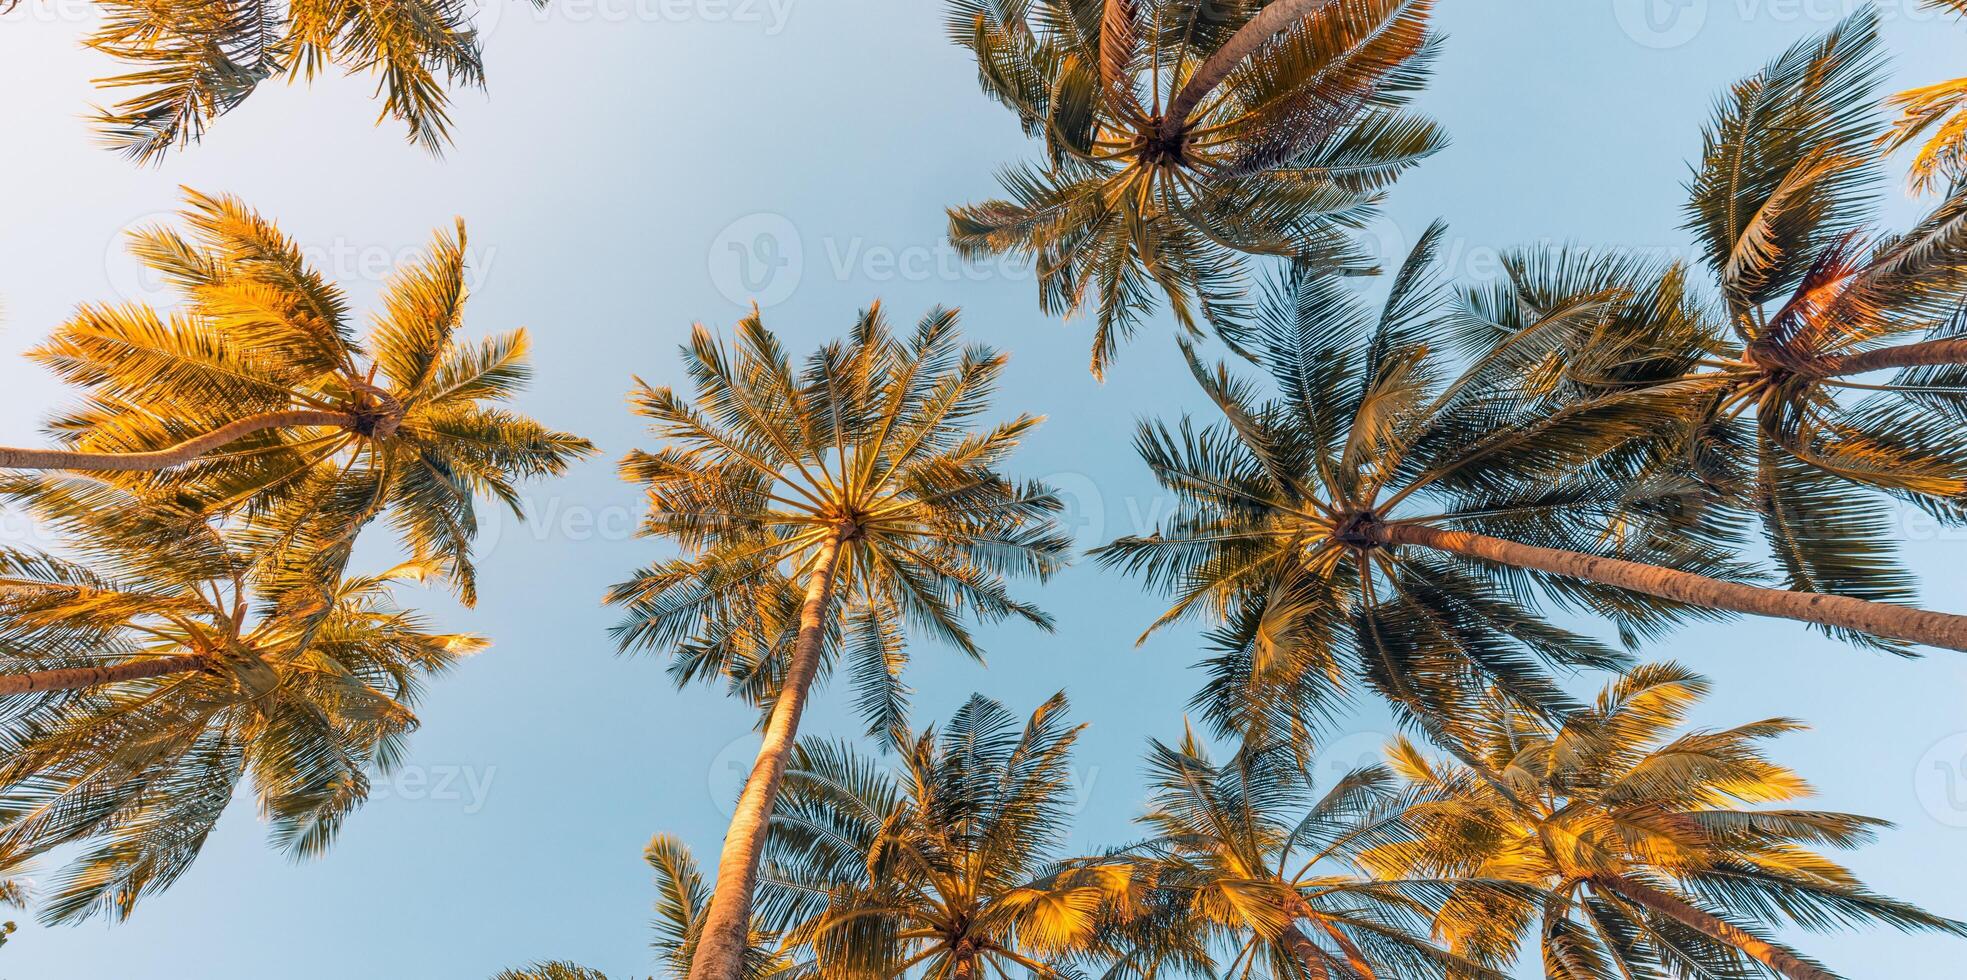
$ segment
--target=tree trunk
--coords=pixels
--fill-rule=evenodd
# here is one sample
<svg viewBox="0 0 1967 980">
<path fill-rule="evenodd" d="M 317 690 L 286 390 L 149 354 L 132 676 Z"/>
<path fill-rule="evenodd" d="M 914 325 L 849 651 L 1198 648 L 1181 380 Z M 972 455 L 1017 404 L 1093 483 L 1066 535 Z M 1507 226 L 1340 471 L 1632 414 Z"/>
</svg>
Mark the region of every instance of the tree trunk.
<svg viewBox="0 0 1967 980">
<path fill-rule="evenodd" d="M 1817 377 L 1832 377 L 1858 375 L 1880 370 L 1958 364 L 1967 364 L 1967 338 L 1951 338 L 1880 348 L 1854 354 L 1829 356 L 1816 359 L 1811 365 L 1810 374 Z"/>
<path fill-rule="evenodd" d="M 1162 120 L 1160 134 L 1164 140 L 1173 140 L 1187 128 L 1187 116 L 1239 65 L 1282 31 L 1332 5 L 1337 0 L 1274 0 L 1234 34 L 1192 74 L 1168 106 Z"/>
<path fill-rule="evenodd" d="M 834 578 L 842 541 L 838 535 L 826 541 L 811 572 L 789 668 L 768 720 L 762 744 L 731 821 L 721 853 L 715 887 L 689 972 L 689 980 L 742 980 L 744 954 L 748 939 L 755 886 L 768 824 L 789 757 L 795 747 L 800 719 L 819 663 L 832 605 Z"/>
<path fill-rule="evenodd" d="M 273 429 L 312 426 L 346 427 L 355 424 L 355 417 L 346 413 L 315 410 L 284 410 L 258 414 L 232 422 L 215 430 L 161 450 L 131 453 L 95 453 L 50 449 L 0 448 L 0 469 L 59 470 L 94 472 L 149 472 L 167 469 L 187 463 L 208 452 L 250 435 Z"/>
<path fill-rule="evenodd" d="M 1330 980 L 1330 971 L 1327 965 L 1327 954 L 1309 939 L 1297 924 L 1293 923 L 1287 926 L 1281 937 L 1286 946 L 1304 969 L 1307 976 L 1313 980 Z"/>
<path fill-rule="evenodd" d="M 1407 524 L 1384 524 L 1369 529 L 1379 543 L 1422 547 L 1525 569 L 1536 570 L 1715 609 L 1794 620 L 1959 651 L 1967 651 L 1967 617 L 1840 596 L 1782 590 L 1739 584 L 1644 564 L 1522 544 L 1478 534 Z"/>
<path fill-rule="evenodd" d="M 1769 943 L 1717 917 L 1668 894 L 1623 876 L 1607 875 L 1590 878 L 1593 884 L 1738 950 L 1789 980 L 1838 980 L 1833 974 L 1803 961 L 1792 951 Z"/>
<path fill-rule="evenodd" d="M 124 681 L 157 677 L 203 670 L 208 664 L 207 658 L 196 655 L 183 655 L 172 657 L 135 661 L 108 666 L 49 670 L 0 676 L 0 697 L 51 691 L 76 691 Z"/>
</svg>

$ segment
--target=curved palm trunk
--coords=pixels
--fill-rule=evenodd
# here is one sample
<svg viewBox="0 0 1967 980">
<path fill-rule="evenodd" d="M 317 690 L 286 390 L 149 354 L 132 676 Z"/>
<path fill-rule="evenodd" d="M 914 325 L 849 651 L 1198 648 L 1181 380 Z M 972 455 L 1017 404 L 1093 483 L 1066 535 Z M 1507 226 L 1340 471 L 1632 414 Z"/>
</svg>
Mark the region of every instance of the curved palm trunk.
<svg viewBox="0 0 1967 980">
<path fill-rule="evenodd" d="M 1171 140 L 1181 134 L 1187 124 L 1187 116 L 1238 66 L 1277 35 L 1299 21 L 1312 16 L 1337 0 L 1274 0 L 1234 34 L 1192 74 L 1168 106 L 1162 119 L 1160 133 L 1162 138 Z"/>
<path fill-rule="evenodd" d="M 789 757 L 795 746 L 799 723 L 817 669 L 832 605 L 834 577 L 842 541 L 837 535 L 825 543 L 810 574 L 790 666 L 767 723 L 764 739 L 733 816 L 720 857 L 715 887 L 689 972 L 689 980 L 742 980 L 744 955 L 750 927 L 753 896 L 768 823 Z"/>
<path fill-rule="evenodd" d="M 1709 608 L 1799 621 L 1959 651 L 1967 651 L 1967 617 L 1834 595 L 1788 591 L 1733 583 L 1656 566 L 1522 544 L 1478 534 L 1403 524 L 1378 526 L 1369 531 L 1379 543 L 1416 546 L 1587 581 Z"/>
<path fill-rule="evenodd" d="M 131 662 L 110 666 L 47 670 L 14 675 L 0 676 L 0 697 L 51 691 L 68 691 L 81 690 L 118 682 L 200 671 L 207 666 L 207 659 L 196 654 Z"/>
<path fill-rule="evenodd" d="M 1281 937 L 1287 948 L 1303 968 L 1310 980 L 1329 980 L 1331 974 L 1326 964 L 1327 954 L 1313 942 L 1308 937 L 1296 923 L 1287 926 Z"/>
<path fill-rule="evenodd" d="M 1838 980 L 1833 974 L 1802 960 L 1793 952 L 1760 939 L 1736 926 L 1664 892 L 1621 876 L 1606 875 L 1590 878 L 1593 884 L 1738 950 L 1789 980 Z"/>
<path fill-rule="evenodd" d="M 0 447 L 0 469 L 63 470 L 94 472 L 149 472 L 167 469 L 187 463 L 208 452 L 248 436 L 273 429 L 315 426 L 349 427 L 356 423 L 355 417 L 347 413 L 315 410 L 284 410 L 258 414 L 229 423 L 217 429 L 162 450 L 133 453 L 93 453 L 62 450 Z"/>
<path fill-rule="evenodd" d="M 1880 348 L 1855 354 L 1830 356 L 1817 359 L 1811 366 L 1813 376 L 1830 377 L 1857 375 L 1879 370 L 1967 363 L 1967 338 L 1951 338 Z"/>
</svg>

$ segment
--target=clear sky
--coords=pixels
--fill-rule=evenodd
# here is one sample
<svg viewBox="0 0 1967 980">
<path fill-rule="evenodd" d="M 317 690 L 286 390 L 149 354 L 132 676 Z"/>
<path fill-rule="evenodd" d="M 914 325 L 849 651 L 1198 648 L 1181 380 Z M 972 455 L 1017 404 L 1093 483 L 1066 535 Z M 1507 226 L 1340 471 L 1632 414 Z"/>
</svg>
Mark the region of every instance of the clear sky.
<svg viewBox="0 0 1967 980">
<path fill-rule="evenodd" d="M 530 487 L 534 524 L 492 523 L 482 548 L 481 606 L 465 612 L 435 593 L 407 595 L 451 627 L 490 634 L 497 647 L 432 685 L 408 768 L 358 815 L 326 859 L 295 866 L 267 847 L 248 800 L 236 803 L 193 872 L 122 925 L 22 929 L 0 953 L 1 979 L 477 978 L 538 958 L 569 957 L 626 977 L 651 973 L 649 876 L 638 855 L 652 832 L 679 833 L 711 864 L 749 749 L 750 713 L 709 688 L 673 689 L 657 656 L 617 657 L 599 595 L 660 547 L 630 538 L 638 500 L 612 471 L 621 452 L 646 443 L 622 401 L 634 373 L 659 384 L 680 379 L 674 349 L 694 320 L 728 329 L 751 292 L 769 301 L 766 321 L 802 351 L 847 329 L 857 308 L 879 297 L 903 323 L 934 303 L 962 306 L 969 335 L 1015 353 L 1000 405 L 1051 417 L 1013 464 L 1066 490 L 1085 545 L 1141 529 L 1166 507 L 1130 447 L 1134 419 L 1198 405 L 1164 324 L 1146 330 L 1101 386 L 1086 373 L 1087 325 L 1042 319 L 1030 274 L 1012 263 L 960 266 L 943 243 L 945 207 L 994 195 L 994 169 L 1029 153 L 1009 113 L 982 97 L 933 0 L 556 0 L 546 13 L 514 0 L 486 9 L 491 92 L 459 99 L 456 148 L 435 161 L 373 122 L 368 80 L 270 88 L 226 118 L 204 144 L 145 171 L 92 146 L 84 113 L 109 62 L 78 47 L 90 15 L 82 0 L 28 0 L 0 21 L 0 310 L 0 444 L 36 444 L 38 419 L 67 396 L 20 355 L 81 301 L 149 297 L 151 287 L 117 251 L 121 230 L 171 210 L 179 184 L 236 194 L 278 220 L 365 303 L 392 260 L 462 214 L 476 262 L 470 330 L 533 329 L 539 378 L 524 407 L 606 450 L 562 481 Z M 1680 189 L 1714 93 L 1851 8 L 1844 0 L 1440 0 L 1439 22 L 1450 36 L 1426 107 L 1446 123 L 1456 143 L 1397 188 L 1381 238 L 1398 248 L 1438 216 L 1452 225 L 1449 259 L 1463 276 L 1494 274 L 1496 249 L 1548 239 L 1684 250 Z M 1852 650 L 1790 624 L 1740 622 L 1687 630 L 1649 652 L 1698 665 L 1721 685 L 1700 720 L 1724 725 L 1783 713 L 1815 723 L 1777 752 L 1819 783 L 1824 806 L 1881 815 L 1900 826 L 1850 861 L 1881 890 L 1967 916 L 1967 786 L 1951 785 L 1967 757 L 1960 655 L 1904 663 Z M 918 725 L 980 690 L 1023 712 L 1063 687 L 1084 722 L 1076 847 L 1125 839 L 1140 799 L 1137 757 L 1146 737 L 1178 734 L 1185 702 L 1199 682 L 1193 633 L 1173 630 L 1136 649 L 1132 639 L 1161 607 L 1129 581 L 1081 564 L 1037 596 L 1060 621 L 1056 636 L 1013 627 L 986 631 L 987 669 L 925 643 L 913 651 Z M 1959 976 L 1959 943 L 1879 932 L 1808 939 L 1805 947 L 1849 975 L 1935 980 Z M 1898 0 L 1884 8 L 1904 85 L 1967 73 L 1967 29 Z M 1908 517 L 1903 535 L 1932 607 L 1967 611 L 1961 539 Z M 1334 737 L 1325 768 L 1345 769 L 1385 740 L 1386 721 L 1368 709 Z M 808 733 L 858 732 L 842 690 L 822 691 Z M 1889 187 L 1893 220 L 1905 223 L 1917 206 Z M 32 532 L 10 519 L 0 531 L 17 542 Z"/>
</svg>

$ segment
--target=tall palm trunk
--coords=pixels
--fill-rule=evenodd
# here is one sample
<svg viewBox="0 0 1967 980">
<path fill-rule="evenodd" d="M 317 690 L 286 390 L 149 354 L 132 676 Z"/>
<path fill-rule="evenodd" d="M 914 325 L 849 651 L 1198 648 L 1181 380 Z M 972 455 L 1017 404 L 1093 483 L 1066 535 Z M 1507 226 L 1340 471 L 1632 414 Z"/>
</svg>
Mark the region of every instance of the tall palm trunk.
<svg viewBox="0 0 1967 980">
<path fill-rule="evenodd" d="M 689 980 L 741 980 L 756 881 L 768 824 L 788 760 L 795 746 L 800 719 L 820 660 L 827 625 L 832 612 L 834 578 L 843 538 L 837 534 L 823 544 L 810 576 L 789 668 L 768 720 L 762 744 L 731 821 L 722 850 L 714 890 L 689 973 Z"/>
<path fill-rule="evenodd" d="M 1656 566 L 1522 544 L 1478 534 L 1410 524 L 1386 524 L 1370 529 L 1374 539 L 1384 544 L 1409 545 L 1587 581 L 1710 608 L 1799 621 L 1959 651 L 1967 651 L 1967 617 L 1840 596 L 1782 590 L 1738 584 Z"/>
<path fill-rule="evenodd" d="M 1160 134 L 1164 139 L 1172 139 L 1181 134 L 1187 126 L 1187 116 L 1238 66 L 1278 34 L 1338 0 L 1274 0 L 1234 34 L 1192 74 L 1167 107 L 1162 120 Z"/>
<path fill-rule="evenodd" d="M 1811 366 L 1811 375 L 1826 377 L 1857 375 L 1887 369 L 1949 365 L 1967 363 L 1967 338 L 1949 338 L 1881 348 L 1854 354 L 1829 356 L 1817 359 Z"/>
<path fill-rule="evenodd" d="M 212 431 L 161 450 L 131 453 L 94 453 L 63 450 L 0 447 L 0 469 L 61 470 L 96 472 L 147 472 L 163 470 L 185 464 L 208 452 L 248 436 L 274 429 L 313 426 L 349 427 L 356 424 L 356 418 L 348 413 L 316 410 L 283 410 L 258 414 L 232 422 Z"/>
<path fill-rule="evenodd" d="M 109 666 L 47 670 L 14 675 L 0 676 L 0 696 L 18 695 L 51 691 L 74 691 L 130 680 L 144 679 L 203 670 L 208 664 L 207 658 L 197 655 L 184 655 L 173 657 L 136 661 Z"/>
<path fill-rule="evenodd" d="M 1593 884 L 1738 950 L 1789 980 L 1838 980 L 1833 974 L 1802 960 L 1793 952 L 1765 941 L 1715 916 L 1654 888 L 1619 875 L 1605 875 L 1592 877 Z"/>
</svg>

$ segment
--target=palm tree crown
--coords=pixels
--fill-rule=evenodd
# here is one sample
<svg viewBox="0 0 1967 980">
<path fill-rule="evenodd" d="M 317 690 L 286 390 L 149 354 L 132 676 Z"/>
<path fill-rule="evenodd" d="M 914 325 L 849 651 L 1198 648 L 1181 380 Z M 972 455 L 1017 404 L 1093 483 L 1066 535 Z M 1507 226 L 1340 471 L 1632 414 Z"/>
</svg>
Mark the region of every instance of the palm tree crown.
<svg viewBox="0 0 1967 980">
<path fill-rule="evenodd" d="M 1434 124 L 1401 110 L 1425 78 L 1430 0 L 1235 0 L 950 0 L 951 36 L 975 54 L 984 90 L 1016 111 L 1028 134 L 1046 139 L 1048 165 L 1007 170 L 1002 180 L 1011 198 L 951 210 L 951 241 L 967 254 L 1017 253 L 1037 261 L 1041 307 L 1056 315 L 1096 310 L 1092 368 L 1099 375 L 1162 293 L 1181 326 L 1194 333 L 1204 323 L 1234 344 L 1249 318 L 1243 253 L 1312 257 L 1336 268 L 1367 270 L 1372 262 L 1346 236 L 1366 220 L 1378 193 L 1402 172 L 1445 144 Z"/>
<path fill-rule="evenodd" d="M 406 124 L 410 140 L 435 154 L 449 142 L 448 86 L 485 86 L 480 38 L 471 22 L 473 7 L 453 0 L 253 0 L 241 3 L 211 3 L 194 0 L 99 0 L 106 14 L 87 45 L 130 65 L 130 71 L 98 81 L 105 88 L 138 91 L 95 116 L 104 144 L 141 163 L 158 162 L 169 150 L 199 141 L 215 119 L 243 103 L 263 82 L 283 77 L 306 82 L 332 64 L 351 74 L 376 74 L 385 114 Z"/>
<path fill-rule="evenodd" d="M 955 311 L 934 310 L 905 338 L 894 338 L 878 305 L 863 314 L 850 339 L 821 348 L 797 370 L 755 313 L 739 324 L 735 355 L 700 327 L 683 353 L 697 390 L 694 400 L 646 384 L 632 395 L 636 409 L 670 445 L 628 454 L 623 477 L 647 487 L 649 509 L 642 533 L 677 541 L 688 554 L 644 569 L 609 596 L 629 611 L 615 631 L 625 648 L 678 647 L 680 679 L 732 674 L 750 678 L 761 652 L 782 654 L 798 624 L 798 589 L 832 547 L 838 552 L 830 583 L 841 613 L 828 617 L 834 640 L 850 657 L 873 735 L 898 732 L 905 721 L 904 627 L 915 627 L 971 655 L 982 655 L 962 617 L 1016 618 L 1050 629 L 1050 618 L 1005 591 L 1007 575 L 1047 577 L 1062 565 L 1070 544 L 1051 519 L 1062 504 L 1044 484 L 1008 480 L 995 470 L 1041 420 L 1024 414 L 982 429 L 976 427 L 1008 358 L 986 347 L 958 348 Z M 768 674 L 769 683 L 750 687 L 768 700 L 779 675 Z"/>
<path fill-rule="evenodd" d="M 92 481 L 42 479 L 9 495 L 36 508 L 80 562 L 14 549 L 0 551 L 0 667 L 7 695 L 0 702 L 0 865 L 10 865 L 66 844 L 88 846 L 54 880 L 42 916 L 64 922 L 103 912 L 126 918 L 140 898 L 168 887 L 190 867 L 242 778 L 249 778 L 275 843 L 298 857 L 320 853 L 367 795 L 370 774 L 394 766 L 412 729 L 421 679 L 486 646 L 477 636 L 434 633 L 421 617 L 391 604 L 391 583 L 432 572 L 422 564 L 272 595 L 251 588 L 252 544 L 236 529 L 214 528 L 196 511 L 158 507 Z"/>
<path fill-rule="evenodd" d="M 1192 731 L 1178 747 L 1153 742 L 1147 762 L 1151 790 L 1146 814 L 1140 819 L 1153 836 L 1127 853 L 1143 860 L 1156 889 L 1176 896 L 1183 915 L 1161 928 L 1196 930 L 1230 953 L 1226 975 L 1252 969 L 1280 979 L 1371 980 L 1376 977 L 1492 977 L 1480 964 L 1436 948 L 1429 939 L 1433 905 L 1446 893 L 1438 882 L 1372 878 L 1358 862 L 1361 854 L 1402 838 L 1402 795 L 1391 773 L 1381 766 L 1349 772 L 1321 796 L 1288 747 L 1244 746 L 1224 763 L 1216 764 Z"/>
<path fill-rule="evenodd" d="M 1878 170 L 1869 151 L 1883 131 L 1875 107 L 1882 62 L 1875 13 L 1866 12 L 1796 47 L 1732 89 L 1707 130 L 1705 152 L 1692 185 L 1687 217 L 1714 275 L 1716 302 L 1697 296 L 1687 270 L 1576 250 L 1516 258 L 1511 277 L 1479 301 L 1501 323 L 1515 325 L 1515 311 L 1573 304 L 1583 295 L 1609 298 L 1608 313 L 1548 374 L 1585 399 L 1622 387 L 1673 384 L 1703 393 L 1688 409 L 1695 423 L 1674 463 L 1761 525 L 1787 588 L 1898 603 L 1916 600 L 1916 583 L 1897 561 L 1893 520 L 1899 504 L 1920 507 L 1944 521 L 1959 520 L 1967 473 L 1960 423 L 1967 415 L 1967 345 L 1958 311 L 1967 294 L 1967 195 L 1950 198 L 1903 235 L 1874 235 L 1866 227 Z M 1903 650 L 1903 644 L 1840 630 L 1843 638 Z"/>
<path fill-rule="evenodd" d="M 1759 743 L 1801 727 L 1788 719 L 1771 719 L 1727 729 L 1675 732 L 1709 688 L 1705 680 L 1674 664 L 1641 666 L 1606 687 L 1593 707 L 1555 726 L 1499 703 L 1480 717 L 1459 753 L 1469 764 L 1434 762 L 1404 740 L 1393 748 L 1394 765 L 1422 794 L 1404 818 L 1418 836 L 1371 851 L 1366 859 L 1383 874 L 1470 878 L 1531 886 L 1535 894 L 1486 889 L 1464 891 L 1443 905 L 1438 927 L 1459 948 L 1505 950 L 1535 928 L 1547 977 L 1580 980 L 1639 975 L 1742 976 L 1746 967 L 1796 980 L 1826 980 L 1832 974 L 1767 938 L 1766 929 L 1788 923 L 1816 929 L 1878 921 L 1902 929 L 1967 934 L 1967 926 L 1877 894 L 1813 848 L 1857 846 L 1884 823 L 1855 815 L 1778 807 L 1810 794 L 1797 774 L 1768 760 Z"/>
<path fill-rule="evenodd" d="M 895 774 L 839 743 L 807 742 L 801 746 L 774 815 L 763 917 L 811 950 L 819 975 L 874 978 L 913 973 L 936 980 L 970 980 L 1028 970 L 1039 976 L 1055 975 L 1067 955 L 1087 945 L 1105 907 L 1130 901 L 1132 871 L 1124 861 L 1056 863 L 1071 811 L 1070 752 L 1080 728 L 1066 724 L 1067 700 L 1060 694 L 1041 705 L 1023 724 L 999 702 L 972 697 L 939 733 L 933 726 L 911 740 Z"/>
<path fill-rule="evenodd" d="M 467 344 L 456 337 L 466 302 L 464 231 L 436 237 L 424 261 L 399 271 L 389 284 L 366 347 L 353 334 L 346 295 L 310 268 L 297 244 L 237 200 L 188 192 L 187 234 L 163 227 L 135 233 L 132 251 L 184 296 L 184 308 L 166 315 L 141 304 L 84 306 L 31 356 L 88 393 L 85 402 L 51 422 L 60 450 L 0 449 L 0 468 L 87 470 L 127 488 L 253 519 L 259 528 L 262 570 L 332 580 L 345 564 L 359 530 L 385 512 L 414 558 L 438 565 L 468 603 L 476 597 L 471 551 L 478 495 L 491 495 L 520 514 L 518 481 L 561 473 L 570 462 L 593 451 L 587 442 L 499 406 L 518 392 L 530 377 L 527 336 L 522 330 Z"/>
</svg>

